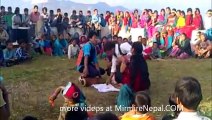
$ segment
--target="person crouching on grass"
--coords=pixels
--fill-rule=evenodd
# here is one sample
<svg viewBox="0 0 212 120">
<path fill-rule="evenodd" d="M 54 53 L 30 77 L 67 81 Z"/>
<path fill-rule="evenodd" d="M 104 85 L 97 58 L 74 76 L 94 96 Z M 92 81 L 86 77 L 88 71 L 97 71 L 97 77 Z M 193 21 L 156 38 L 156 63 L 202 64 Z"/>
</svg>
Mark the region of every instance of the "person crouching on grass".
<svg viewBox="0 0 212 120">
<path fill-rule="evenodd" d="M 85 101 L 86 99 L 84 95 L 80 89 L 73 83 L 70 82 L 66 85 L 68 86 L 61 86 L 57 88 L 54 92 L 49 98 L 49 102 L 53 108 L 55 104 L 54 102 L 60 93 L 62 93 L 62 94 L 64 98 L 64 102 L 63 107 L 60 108 L 60 114 L 58 120 L 65 120 L 66 113 L 68 112 L 68 107 L 85 107 L 86 105 Z"/>
<path fill-rule="evenodd" d="M 95 46 L 97 43 L 97 41 L 96 36 L 97 36 L 96 32 L 92 31 L 91 31 L 88 36 L 89 42 L 86 43 L 80 51 L 80 52 L 78 56 L 77 63 L 77 70 L 82 74 L 79 79 L 79 80 L 83 86 L 88 86 L 90 85 L 99 83 L 99 77 L 100 79 L 102 74 L 103 76 L 105 72 L 105 70 L 99 67 L 97 56 L 97 52 Z"/>
<path fill-rule="evenodd" d="M 134 104 L 132 106 L 132 110 L 126 113 L 122 116 L 121 115 L 120 120 L 156 120 L 154 116 L 149 113 L 147 112 L 149 112 L 148 109 L 149 108 L 151 107 L 151 100 L 148 94 L 144 92 L 140 91 L 141 92 L 137 92 L 134 100 Z"/>
</svg>

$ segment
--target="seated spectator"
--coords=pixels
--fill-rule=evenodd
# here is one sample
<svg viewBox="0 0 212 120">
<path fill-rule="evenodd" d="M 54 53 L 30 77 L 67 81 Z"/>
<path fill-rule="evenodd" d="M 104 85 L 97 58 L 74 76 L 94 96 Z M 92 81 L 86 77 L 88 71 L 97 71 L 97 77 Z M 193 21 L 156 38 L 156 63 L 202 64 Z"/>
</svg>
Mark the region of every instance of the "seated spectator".
<svg viewBox="0 0 212 120">
<path fill-rule="evenodd" d="M 76 40 L 73 40 L 71 44 L 69 45 L 68 50 L 68 59 L 75 58 L 77 58 L 78 54 L 80 50 L 79 46 L 77 45 Z"/>
<path fill-rule="evenodd" d="M 91 31 L 88 36 L 88 37 L 90 41 L 85 44 L 80 52 L 78 56 L 77 63 L 77 70 L 82 74 L 79 80 L 82 84 L 83 86 L 87 86 L 98 83 L 99 81 L 99 77 L 100 79 L 102 74 L 103 76 L 105 72 L 104 69 L 100 68 L 99 65 L 97 57 L 97 52 L 95 48 L 96 44 L 97 46 L 96 32 L 92 31 Z"/>
<path fill-rule="evenodd" d="M 11 41 L 7 41 L 6 46 L 7 46 L 5 50 L 4 48 L 3 54 L 4 52 L 4 65 L 7 67 L 9 67 L 18 63 L 18 59 L 16 57 L 15 53 L 15 49 L 13 47 L 13 43 Z"/>
<path fill-rule="evenodd" d="M 36 117 L 30 116 L 26 116 L 21 120 L 38 120 Z"/>
<path fill-rule="evenodd" d="M 54 39 L 53 46 L 53 52 L 54 56 L 63 56 L 65 52 L 67 49 L 68 45 L 67 41 L 63 38 L 63 34 L 59 34 L 59 36 L 55 41 Z"/>
<path fill-rule="evenodd" d="M 96 115 L 96 117 L 92 120 L 119 120 L 119 118 L 114 114 L 109 112 L 105 112 L 107 113 L 104 113 Z"/>
<path fill-rule="evenodd" d="M 43 35 L 42 37 L 43 41 L 43 50 L 46 55 L 51 56 L 52 56 L 52 51 L 51 40 L 48 39 L 47 35 Z"/>
<path fill-rule="evenodd" d="M 159 47 L 157 43 L 158 42 L 154 42 L 152 48 L 152 52 L 150 56 L 151 56 L 151 58 L 155 59 L 162 58 Z"/>
<path fill-rule="evenodd" d="M 149 113 L 148 114 L 149 110 L 144 108 L 149 108 L 151 105 L 151 100 L 148 94 L 144 92 L 139 91 L 141 92 L 136 93 L 135 100 L 134 99 L 134 104 L 132 106 L 132 110 L 126 113 L 122 116 L 121 115 L 121 120 L 156 120 L 154 116 Z M 141 109 L 142 108 L 144 109 Z"/>
<path fill-rule="evenodd" d="M 196 37 L 195 39 L 190 41 L 191 47 L 192 52 L 195 52 L 196 48 L 195 48 L 198 42 L 199 44 L 200 40 L 201 32 L 199 32 L 201 31 L 197 32 Z"/>
<path fill-rule="evenodd" d="M 171 57 L 177 57 L 179 59 L 184 59 L 189 58 L 192 54 L 190 45 L 190 41 L 187 39 L 185 34 L 184 33 L 180 35 L 180 39 L 175 41 L 174 46 L 171 53 L 170 54 Z"/>
<path fill-rule="evenodd" d="M 80 47 L 80 48 L 84 48 L 82 47 L 88 42 L 86 36 L 81 36 L 80 39 L 80 43 L 79 41 Z"/>
<path fill-rule="evenodd" d="M 176 120 L 210 120 L 209 118 L 202 116 L 198 113 L 197 114 L 197 109 L 202 99 L 202 92 L 200 83 L 195 78 L 189 77 L 185 77 L 180 80 L 178 80 L 175 87 L 175 91 L 174 94 L 176 99 L 175 100 L 177 104 L 180 108 L 182 110 L 179 114 Z"/>
<path fill-rule="evenodd" d="M 195 55 L 200 58 L 209 58 L 211 56 L 212 52 L 211 53 L 212 49 L 212 42 L 208 40 L 207 39 L 205 34 L 203 32 L 200 36 L 200 40 L 197 44 L 196 47 Z"/>
<path fill-rule="evenodd" d="M 65 39 L 63 34 L 59 34 L 59 38 L 58 38 L 60 42 L 61 46 L 62 44 L 63 52 L 66 53 L 67 53 L 68 45 L 68 43 L 66 39 Z"/>
<path fill-rule="evenodd" d="M 26 45 L 28 45 L 24 42 L 20 42 L 19 45 L 20 45 L 18 49 L 17 47 L 16 53 L 15 53 L 17 58 L 19 62 L 23 62 L 29 60 L 33 59 L 32 58 L 29 54 L 26 49 Z"/>
<path fill-rule="evenodd" d="M 80 89 L 73 83 L 69 82 L 66 86 L 61 86 L 57 88 L 54 92 L 49 98 L 49 102 L 53 108 L 55 104 L 56 103 L 54 103 L 59 94 L 62 93 L 64 100 L 64 102 L 63 107 L 85 107 L 86 105 L 85 101 L 86 99 L 84 95 Z M 65 120 L 66 113 L 69 112 L 65 109 L 61 110 L 58 120 Z"/>
<path fill-rule="evenodd" d="M 33 47 L 35 52 L 41 54 L 43 54 L 42 47 L 40 43 L 41 43 L 40 40 L 40 38 L 35 38 L 37 39 L 33 40 Z"/>
<path fill-rule="evenodd" d="M 0 45 L 1 45 L 5 46 L 6 44 L 6 42 L 9 38 L 9 36 L 6 30 L 5 31 L 2 25 L 0 25 Z"/>
<path fill-rule="evenodd" d="M 143 50 L 142 54 L 143 54 L 145 60 L 150 59 L 151 59 L 150 55 L 152 52 L 152 48 L 151 47 L 147 45 L 147 39 L 146 38 L 142 38 L 142 44 Z"/>
<path fill-rule="evenodd" d="M 10 111 L 9 102 L 8 93 L 3 83 L 3 79 L 0 75 L 0 120 L 9 120 L 10 115 Z"/>
<path fill-rule="evenodd" d="M 132 55 L 130 59 L 130 60 L 126 57 L 122 58 L 122 62 L 121 66 L 120 71 L 122 74 L 122 79 L 121 83 L 123 84 L 127 84 L 134 92 L 143 91 L 148 91 L 149 87 L 150 89 L 150 82 L 148 68 L 147 64 L 142 54 L 142 46 L 140 42 L 134 42 L 132 46 L 131 53 L 132 51 Z"/>
</svg>

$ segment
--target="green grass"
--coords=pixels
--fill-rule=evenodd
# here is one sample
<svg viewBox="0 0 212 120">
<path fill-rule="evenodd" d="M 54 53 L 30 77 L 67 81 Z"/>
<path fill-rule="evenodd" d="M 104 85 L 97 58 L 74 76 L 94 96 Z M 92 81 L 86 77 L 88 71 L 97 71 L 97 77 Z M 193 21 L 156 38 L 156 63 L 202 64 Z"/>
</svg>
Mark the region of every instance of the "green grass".
<svg viewBox="0 0 212 120">
<path fill-rule="evenodd" d="M 83 91 L 87 97 L 87 101 L 89 105 L 102 107 L 110 106 L 114 106 L 115 104 L 116 97 L 118 93 L 108 93 L 102 94 L 98 93 L 95 89 L 90 87 L 84 88 L 79 84 L 77 80 L 79 75 L 77 71 L 72 70 L 74 67 L 75 61 L 69 61 L 65 58 L 53 57 L 41 56 L 37 57 L 31 62 L 9 68 L 0 68 L 1 73 L 5 79 L 6 86 L 10 92 L 10 98 L 12 117 L 11 115 L 11 120 L 17 120 L 21 118 L 26 115 L 34 115 L 40 119 L 47 120 L 57 120 L 59 113 L 59 108 L 63 103 L 63 98 L 60 96 L 56 101 L 56 106 L 53 108 L 50 107 L 48 103 L 48 96 L 52 93 L 54 89 L 61 85 L 65 85 L 69 81 L 75 82 Z M 152 105 L 155 106 L 167 105 L 169 95 L 173 92 L 176 81 L 180 78 L 184 76 L 192 76 L 196 78 L 200 81 L 202 87 L 203 95 L 203 100 L 201 103 L 199 108 L 202 113 L 212 118 L 212 108 L 211 99 L 212 101 L 211 92 L 212 78 L 211 71 L 212 73 L 211 59 L 206 60 L 192 59 L 187 60 L 175 60 L 155 61 L 157 60 L 148 61 L 151 83 L 150 95 L 152 100 Z M 157 118 L 161 118 L 166 112 L 156 112 L 152 114 L 154 114 Z M 101 64 L 104 67 L 104 63 L 102 59 Z M 117 111 L 116 114 L 121 115 Z M 106 80 L 106 75 L 103 79 Z"/>
</svg>

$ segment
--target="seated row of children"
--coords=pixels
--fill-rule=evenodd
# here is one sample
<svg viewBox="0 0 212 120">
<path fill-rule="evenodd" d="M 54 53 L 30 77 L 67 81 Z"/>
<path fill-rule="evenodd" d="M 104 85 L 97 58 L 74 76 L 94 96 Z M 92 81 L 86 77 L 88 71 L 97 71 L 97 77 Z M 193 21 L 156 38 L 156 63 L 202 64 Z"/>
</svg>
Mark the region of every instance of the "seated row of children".
<svg viewBox="0 0 212 120">
<path fill-rule="evenodd" d="M 173 114 L 168 114 L 162 117 L 162 120 L 211 120 L 208 118 L 200 115 L 198 111 L 197 110 L 200 103 L 203 97 L 202 98 L 202 93 L 201 86 L 198 80 L 192 77 L 184 77 L 176 82 L 174 93 L 170 96 L 169 101 L 170 106 L 177 108 L 177 109 L 172 110 Z M 72 111 L 63 111 L 61 112 L 58 120 L 113 120 L 154 120 L 156 119 L 153 114 L 150 113 L 154 112 L 149 109 L 143 109 L 146 108 L 150 108 L 151 106 L 151 99 L 147 92 L 141 91 L 139 91 L 134 94 L 133 94 L 132 98 L 129 98 L 129 96 L 123 96 L 122 101 L 129 102 L 130 106 L 126 106 L 126 107 L 130 107 L 131 109 L 126 111 L 124 110 L 125 113 L 119 117 L 111 113 L 98 114 L 96 115 L 90 111 L 85 111 L 81 109 L 76 109 Z M 82 91 L 73 83 L 70 83 L 66 86 L 62 86 L 57 88 L 54 93 L 50 96 L 49 101 L 53 106 L 54 102 L 59 94 L 61 92 L 65 100 L 64 107 L 75 107 L 79 108 L 84 106 L 86 105 L 85 100 L 86 99 Z M 117 99 L 117 103 L 119 102 Z"/>
<path fill-rule="evenodd" d="M 2 63 L 1 61 L 0 65 L 3 66 L 9 67 L 14 65 L 19 64 L 32 59 L 31 55 L 30 54 L 27 49 L 27 43 L 25 42 L 21 42 L 20 41 L 19 46 L 18 48 L 14 48 L 13 43 L 14 42 L 8 41 L 6 43 L 6 48 L 1 50 L 2 51 L 1 55 L 2 53 Z"/>
</svg>

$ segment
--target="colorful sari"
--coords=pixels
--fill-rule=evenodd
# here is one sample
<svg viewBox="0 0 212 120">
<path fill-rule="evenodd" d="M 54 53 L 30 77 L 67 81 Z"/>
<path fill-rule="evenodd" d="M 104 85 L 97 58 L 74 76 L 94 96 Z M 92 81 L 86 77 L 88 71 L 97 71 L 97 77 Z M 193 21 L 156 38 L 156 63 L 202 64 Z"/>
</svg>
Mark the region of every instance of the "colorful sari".
<svg viewBox="0 0 212 120">
<path fill-rule="evenodd" d="M 145 15 L 142 15 L 140 19 L 140 24 L 141 28 L 145 28 L 147 23 L 148 23 L 149 19 L 149 17 L 146 13 Z"/>
<path fill-rule="evenodd" d="M 199 15 L 195 15 L 195 17 L 193 19 L 193 25 L 195 26 L 195 30 L 196 29 L 202 30 L 203 28 L 203 22 L 202 17 L 199 13 Z"/>
</svg>

